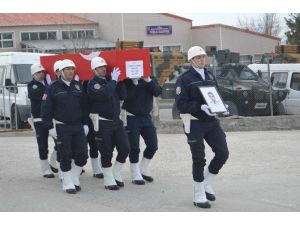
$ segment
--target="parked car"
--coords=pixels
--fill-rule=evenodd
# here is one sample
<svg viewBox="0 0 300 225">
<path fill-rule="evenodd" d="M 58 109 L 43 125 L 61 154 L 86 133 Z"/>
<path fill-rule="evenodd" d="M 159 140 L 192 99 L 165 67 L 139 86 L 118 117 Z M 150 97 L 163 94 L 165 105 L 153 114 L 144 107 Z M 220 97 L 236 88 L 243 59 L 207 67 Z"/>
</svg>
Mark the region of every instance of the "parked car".
<svg viewBox="0 0 300 225">
<path fill-rule="evenodd" d="M 12 52 L 7 52 L 5 53 L 0 53 L 0 116 L 2 119 L 5 118 L 11 120 L 12 128 L 23 128 L 31 114 L 30 103 L 27 93 L 27 84 L 32 78 L 30 70 L 31 65 L 35 63 L 40 63 L 40 55 L 48 55 L 50 54 L 34 53 Z"/>
<path fill-rule="evenodd" d="M 270 64 L 270 68 L 271 80 L 273 88 L 276 88 L 280 90 L 288 90 L 287 96 L 282 103 L 284 107 L 286 114 L 300 114 L 300 64 Z M 264 79 L 268 84 L 269 82 L 268 68 L 267 64 L 251 64 L 247 66 L 252 69 L 256 73 Z"/>
</svg>

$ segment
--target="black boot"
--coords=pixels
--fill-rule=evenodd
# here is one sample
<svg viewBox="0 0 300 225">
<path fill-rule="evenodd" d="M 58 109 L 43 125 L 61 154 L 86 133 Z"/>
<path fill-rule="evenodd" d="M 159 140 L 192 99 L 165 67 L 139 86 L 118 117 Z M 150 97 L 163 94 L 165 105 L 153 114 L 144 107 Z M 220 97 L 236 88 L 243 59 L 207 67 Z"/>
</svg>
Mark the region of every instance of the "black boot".
<svg viewBox="0 0 300 225">
<path fill-rule="evenodd" d="M 49 166 L 50 164 L 50 169 L 51 169 L 53 173 L 58 173 L 58 169 L 53 167 L 50 163 Z"/>
<path fill-rule="evenodd" d="M 122 187 L 124 187 L 124 182 L 122 182 L 115 180 L 117 184 L 117 186 Z"/>
<path fill-rule="evenodd" d="M 110 186 L 105 186 L 105 189 L 112 190 L 119 190 L 119 189 L 118 185 L 108 185 Z"/>
<path fill-rule="evenodd" d="M 77 186 L 76 184 L 75 187 L 76 191 L 81 191 L 81 186 L 79 185 Z"/>
<path fill-rule="evenodd" d="M 69 194 L 76 194 L 76 189 L 66 189 L 66 192 Z"/>
<path fill-rule="evenodd" d="M 132 183 L 138 185 L 145 185 L 145 181 L 143 180 L 132 180 Z"/>
<path fill-rule="evenodd" d="M 211 206 L 209 202 L 198 203 L 194 202 L 194 204 L 196 207 L 203 208 L 210 208 Z"/>
<path fill-rule="evenodd" d="M 44 175 L 43 176 L 43 177 L 48 178 L 54 178 L 55 177 L 54 174 L 46 174 Z"/>
<path fill-rule="evenodd" d="M 154 180 L 151 176 L 147 176 L 142 174 L 143 179 L 149 182 L 153 182 Z"/>
<path fill-rule="evenodd" d="M 215 201 L 216 199 L 215 195 L 213 194 L 212 194 L 205 192 L 207 200 L 211 201 Z"/>
<path fill-rule="evenodd" d="M 98 173 L 100 174 L 94 174 L 93 176 L 96 178 L 103 179 L 104 177 L 103 173 Z"/>
</svg>

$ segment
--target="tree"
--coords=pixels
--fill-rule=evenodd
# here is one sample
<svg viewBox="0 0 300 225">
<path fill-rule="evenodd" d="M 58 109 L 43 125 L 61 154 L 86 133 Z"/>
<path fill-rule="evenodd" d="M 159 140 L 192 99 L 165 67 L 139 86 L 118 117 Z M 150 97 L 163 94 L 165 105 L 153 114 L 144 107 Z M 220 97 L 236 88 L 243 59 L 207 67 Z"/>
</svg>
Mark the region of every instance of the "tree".
<svg viewBox="0 0 300 225">
<path fill-rule="evenodd" d="M 286 33 L 287 39 L 288 44 L 300 44 L 300 13 L 292 13 L 288 15 L 291 18 L 284 18 L 286 22 L 286 24 L 289 29 Z"/>
<path fill-rule="evenodd" d="M 281 22 L 279 17 L 277 14 L 273 13 L 265 13 L 257 19 L 252 19 L 254 18 L 249 19 L 245 18 L 244 19 L 238 18 L 237 26 L 241 28 L 260 33 L 274 36 L 278 36 L 280 33 L 282 29 L 280 22 Z"/>
</svg>

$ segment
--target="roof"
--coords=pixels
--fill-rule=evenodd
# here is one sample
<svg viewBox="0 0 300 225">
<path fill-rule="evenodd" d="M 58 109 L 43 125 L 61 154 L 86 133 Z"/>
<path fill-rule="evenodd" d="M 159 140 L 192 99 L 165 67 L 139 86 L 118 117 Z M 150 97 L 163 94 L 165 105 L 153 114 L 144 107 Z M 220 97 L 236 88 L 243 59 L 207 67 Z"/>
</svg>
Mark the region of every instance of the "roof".
<svg viewBox="0 0 300 225">
<path fill-rule="evenodd" d="M 110 42 L 98 39 L 75 39 L 71 40 L 45 40 L 25 41 L 20 42 L 30 48 L 35 48 L 42 51 L 51 50 L 64 50 L 68 49 L 81 48 L 83 47 L 88 49 L 103 48 L 111 48 L 115 47 L 115 43 L 114 42 Z"/>
<path fill-rule="evenodd" d="M 163 15 L 177 19 L 182 20 L 186 22 L 188 22 L 192 23 L 192 20 L 184 17 L 178 16 L 174 14 L 166 13 L 161 13 L 159 14 Z"/>
<path fill-rule="evenodd" d="M 230 29 L 234 30 L 251 34 L 267 38 L 272 39 L 279 41 L 281 40 L 280 38 L 270 35 L 260 33 L 251 31 L 247 29 L 242 29 L 237 27 L 221 24 L 211 24 L 209 25 L 193 26 L 192 29 L 203 29 L 210 28 L 221 27 Z"/>
<path fill-rule="evenodd" d="M 97 24 L 96 22 L 76 16 L 71 14 L 63 13 L 0 13 L 0 27 L 9 26 L 28 26 L 49 25 L 66 25 L 64 24 L 70 25 L 93 24 Z"/>
</svg>

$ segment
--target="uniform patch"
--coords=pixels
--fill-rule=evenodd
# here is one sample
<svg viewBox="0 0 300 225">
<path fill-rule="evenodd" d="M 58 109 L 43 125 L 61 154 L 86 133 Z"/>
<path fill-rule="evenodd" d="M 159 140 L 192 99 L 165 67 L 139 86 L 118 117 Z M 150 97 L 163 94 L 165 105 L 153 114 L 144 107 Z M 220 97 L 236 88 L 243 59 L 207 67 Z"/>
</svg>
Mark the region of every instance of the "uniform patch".
<svg viewBox="0 0 300 225">
<path fill-rule="evenodd" d="M 44 99 L 44 102 L 47 98 L 47 94 L 44 94 L 42 98 L 43 101 Z"/>
<path fill-rule="evenodd" d="M 78 86 L 76 83 L 75 88 L 78 90 L 80 90 L 79 84 Z"/>
<path fill-rule="evenodd" d="M 181 87 L 177 86 L 179 87 L 176 87 L 176 93 L 178 96 L 181 92 Z"/>
<path fill-rule="evenodd" d="M 97 83 L 94 85 L 94 89 L 99 90 L 101 87 L 101 85 Z"/>
<path fill-rule="evenodd" d="M 39 87 L 37 85 L 33 85 L 32 87 L 33 89 L 37 89 Z"/>
</svg>

